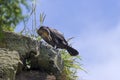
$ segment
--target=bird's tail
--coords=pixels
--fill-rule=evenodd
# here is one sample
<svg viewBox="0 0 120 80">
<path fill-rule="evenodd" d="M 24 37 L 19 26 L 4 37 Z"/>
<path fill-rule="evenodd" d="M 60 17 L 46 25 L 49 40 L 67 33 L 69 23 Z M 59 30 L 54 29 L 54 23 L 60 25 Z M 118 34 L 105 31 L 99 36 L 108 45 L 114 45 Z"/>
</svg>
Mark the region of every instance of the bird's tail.
<svg viewBox="0 0 120 80">
<path fill-rule="evenodd" d="M 77 50 L 69 46 L 67 46 L 67 50 L 71 56 L 77 56 L 79 53 Z"/>
</svg>

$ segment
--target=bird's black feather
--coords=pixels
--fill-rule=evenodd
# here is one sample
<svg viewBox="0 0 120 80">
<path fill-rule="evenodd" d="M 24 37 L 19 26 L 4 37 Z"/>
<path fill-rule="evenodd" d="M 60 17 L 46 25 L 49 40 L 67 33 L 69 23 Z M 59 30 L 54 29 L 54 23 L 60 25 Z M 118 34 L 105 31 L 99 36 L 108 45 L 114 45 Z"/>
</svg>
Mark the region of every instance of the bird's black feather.
<svg viewBox="0 0 120 80">
<path fill-rule="evenodd" d="M 54 47 L 56 46 L 56 48 L 66 49 L 69 53 L 71 56 L 75 56 L 79 54 L 77 50 L 69 46 L 67 41 L 65 39 L 63 35 L 64 34 L 62 34 L 58 31 L 55 29 L 50 28 L 45 26 L 41 26 L 38 30 L 37 32 L 46 42 Z"/>
</svg>

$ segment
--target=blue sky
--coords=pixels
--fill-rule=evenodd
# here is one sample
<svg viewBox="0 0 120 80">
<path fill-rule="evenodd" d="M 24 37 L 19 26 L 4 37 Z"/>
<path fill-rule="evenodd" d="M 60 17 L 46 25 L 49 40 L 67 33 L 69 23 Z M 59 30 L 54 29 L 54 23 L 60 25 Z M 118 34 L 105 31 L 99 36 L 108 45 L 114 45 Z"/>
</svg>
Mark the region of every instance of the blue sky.
<svg viewBox="0 0 120 80">
<path fill-rule="evenodd" d="M 37 13 L 37 26 L 39 26 L 40 25 L 39 20 L 39 16 L 40 12 L 44 12 L 46 14 L 46 18 L 44 24 L 53 28 L 57 29 L 64 34 L 66 38 L 72 37 L 76 37 L 72 40 L 73 47 L 75 47 L 80 53 L 80 55 L 82 58 L 81 64 L 82 63 L 84 68 L 86 69 L 88 73 L 87 74 L 83 72 L 79 71 L 78 70 L 79 79 L 77 80 L 120 80 L 120 54 L 120 0 L 74 0 L 37 0 L 37 9 L 36 7 Z M 28 25 L 30 25 L 29 22 Z"/>
</svg>

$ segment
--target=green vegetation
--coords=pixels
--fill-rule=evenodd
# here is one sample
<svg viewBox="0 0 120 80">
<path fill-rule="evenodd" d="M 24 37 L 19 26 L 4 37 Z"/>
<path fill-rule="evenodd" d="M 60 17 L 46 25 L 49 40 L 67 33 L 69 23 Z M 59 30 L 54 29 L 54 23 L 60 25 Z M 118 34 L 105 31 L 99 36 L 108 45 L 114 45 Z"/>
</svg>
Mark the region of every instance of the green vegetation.
<svg viewBox="0 0 120 80">
<path fill-rule="evenodd" d="M 64 69 L 62 73 L 62 80 L 77 80 L 78 77 L 76 73 L 77 73 L 77 70 L 84 70 L 81 68 L 81 64 L 78 62 L 81 60 L 80 56 L 74 56 L 74 57 L 69 55 L 67 51 L 66 53 L 66 50 L 61 50 L 62 58 L 64 62 Z"/>
<path fill-rule="evenodd" d="M 28 4 L 27 4 L 26 0 L 0 0 L 0 15 L 1 13 L 0 20 L 0 30 L 4 30 L 3 29 L 7 31 L 14 31 L 15 28 L 18 23 L 22 20 L 24 19 L 22 18 L 26 17 L 22 15 L 22 11 L 21 7 L 22 5 L 26 7 L 27 8 L 28 8 Z"/>
</svg>

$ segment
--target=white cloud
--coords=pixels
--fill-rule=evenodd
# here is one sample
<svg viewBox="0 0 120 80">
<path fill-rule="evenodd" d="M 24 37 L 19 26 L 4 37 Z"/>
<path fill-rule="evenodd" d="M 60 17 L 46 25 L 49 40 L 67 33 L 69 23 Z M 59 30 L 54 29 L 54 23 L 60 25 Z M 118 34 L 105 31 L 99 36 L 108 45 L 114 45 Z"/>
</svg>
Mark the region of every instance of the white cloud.
<svg viewBox="0 0 120 80">
<path fill-rule="evenodd" d="M 83 60 L 82 62 L 87 70 L 88 72 L 88 74 L 85 74 L 80 72 L 77 74 L 82 75 L 82 77 L 86 80 L 120 80 L 119 74 L 120 72 L 120 57 L 119 59 L 120 55 L 120 24 L 116 27 L 115 27 L 112 29 L 105 32 L 106 31 L 98 31 L 100 30 L 95 29 L 97 33 L 97 30 L 98 32 L 98 34 L 95 34 L 94 30 L 93 33 L 88 34 L 88 31 L 87 34 L 83 33 L 80 39 L 73 42 L 78 42 L 72 46 L 76 47 L 80 51 L 80 55 L 81 55 Z"/>
<path fill-rule="evenodd" d="M 119 66 L 120 67 L 119 61 L 116 59 L 111 59 L 111 61 L 108 61 L 106 64 L 96 65 L 94 67 L 88 68 L 90 69 L 87 75 L 86 76 L 86 80 L 120 80 L 119 74 L 120 70 Z"/>
</svg>

